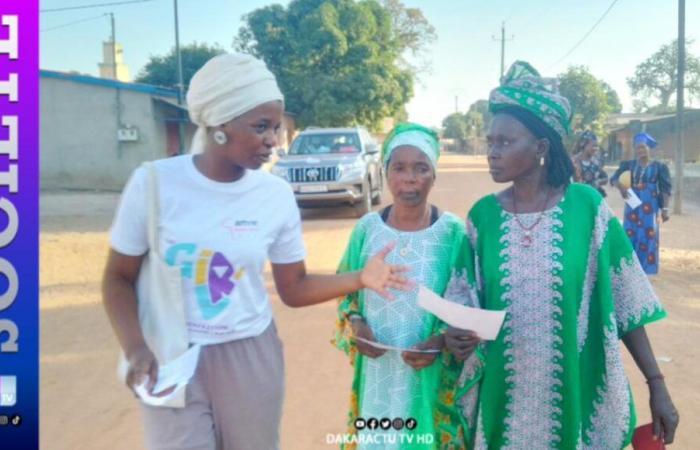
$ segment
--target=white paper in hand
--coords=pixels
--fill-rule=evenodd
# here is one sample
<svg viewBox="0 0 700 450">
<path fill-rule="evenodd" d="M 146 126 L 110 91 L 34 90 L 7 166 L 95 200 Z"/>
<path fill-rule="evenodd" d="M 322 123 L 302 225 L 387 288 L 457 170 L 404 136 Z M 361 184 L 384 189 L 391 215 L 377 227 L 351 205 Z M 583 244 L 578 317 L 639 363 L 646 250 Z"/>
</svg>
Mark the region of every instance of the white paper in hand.
<svg viewBox="0 0 700 450">
<path fill-rule="evenodd" d="M 631 209 L 635 209 L 643 203 L 632 189 L 628 189 L 627 192 L 627 197 L 625 198 L 625 202 L 629 205 Z"/>
<path fill-rule="evenodd" d="M 163 397 L 157 397 L 150 395 L 145 386 L 148 382 L 148 379 L 140 385 L 134 387 L 136 392 L 144 403 L 154 406 L 161 406 L 171 398 L 175 396 L 177 392 L 184 388 L 195 373 L 201 348 L 198 344 L 189 349 L 183 355 L 158 368 L 158 379 L 152 391 L 156 394 L 176 385 L 175 391 Z"/>
<path fill-rule="evenodd" d="M 134 387 L 135 392 L 137 393 L 143 403 L 153 406 L 161 406 L 165 405 L 168 401 L 180 392 L 186 385 L 186 383 L 178 384 L 174 390 L 167 395 L 163 396 L 152 396 L 148 391 L 146 386 L 149 381 L 148 376 L 143 383 Z M 156 393 L 160 392 L 155 389 L 154 390 L 155 394 Z"/>
<path fill-rule="evenodd" d="M 444 322 L 454 327 L 462 329 L 474 331 L 482 340 L 493 340 L 497 337 L 505 317 L 505 311 L 494 311 L 464 306 L 444 299 L 425 287 L 420 285 L 418 295 L 418 305 L 436 316 Z"/>
<path fill-rule="evenodd" d="M 423 353 L 440 353 L 442 350 L 434 349 L 425 349 L 409 348 L 405 348 L 393 346 L 388 345 L 362 338 L 362 337 L 355 336 L 352 338 L 358 341 L 363 342 L 376 348 L 386 350 L 396 351 L 400 352 Z"/>
</svg>

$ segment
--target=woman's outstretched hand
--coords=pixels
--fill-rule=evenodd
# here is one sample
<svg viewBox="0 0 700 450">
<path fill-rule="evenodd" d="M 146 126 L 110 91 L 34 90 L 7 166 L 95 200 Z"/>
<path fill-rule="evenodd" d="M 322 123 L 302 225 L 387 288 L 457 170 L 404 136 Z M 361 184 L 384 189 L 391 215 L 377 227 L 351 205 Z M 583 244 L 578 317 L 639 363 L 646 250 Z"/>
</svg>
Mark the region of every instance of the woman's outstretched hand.
<svg viewBox="0 0 700 450">
<path fill-rule="evenodd" d="M 402 275 L 410 269 L 405 266 L 386 264 L 385 257 L 395 248 L 395 241 L 387 245 L 370 259 L 368 261 L 360 275 L 360 279 L 363 287 L 374 290 L 382 296 L 390 300 L 394 298 L 388 289 L 395 289 L 408 291 L 414 288 L 415 284 Z"/>
</svg>

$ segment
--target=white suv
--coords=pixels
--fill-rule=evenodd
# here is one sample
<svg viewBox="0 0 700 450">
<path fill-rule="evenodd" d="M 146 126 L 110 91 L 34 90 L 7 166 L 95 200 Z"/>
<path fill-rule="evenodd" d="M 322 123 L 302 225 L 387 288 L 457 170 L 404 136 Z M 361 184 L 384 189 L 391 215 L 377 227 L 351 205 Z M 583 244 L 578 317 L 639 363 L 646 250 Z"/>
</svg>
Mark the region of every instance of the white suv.
<svg viewBox="0 0 700 450">
<path fill-rule="evenodd" d="M 345 204 L 353 204 L 358 218 L 370 211 L 372 206 L 380 203 L 383 186 L 383 175 L 379 146 L 372 136 L 363 127 L 354 128 L 309 128 L 300 133 L 294 140 L 287 154 L 282 155 L 272 168 L 270 172 L 285 179 L 292 185 L 299 206 L 306 207 Z"/>
</svg>

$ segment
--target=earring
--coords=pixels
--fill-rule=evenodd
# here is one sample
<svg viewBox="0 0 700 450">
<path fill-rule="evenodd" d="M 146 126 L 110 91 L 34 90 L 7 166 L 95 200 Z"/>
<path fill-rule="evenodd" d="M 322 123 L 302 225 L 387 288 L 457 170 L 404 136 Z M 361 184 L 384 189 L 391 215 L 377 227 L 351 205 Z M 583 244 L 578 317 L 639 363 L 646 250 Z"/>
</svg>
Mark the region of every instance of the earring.
<svg viewBox="0 0 700 450">
<path fill-rule="evenodd" d="M 213 133 L 213 138 L 216 143 L 220 145 L 225 145 L 228 141 L 227 135 L 226 135 L 223 131 L 219 130 Z"/>
<path fill-rule="evenodd" d="M 542 166 L 546 165 L 545 164 L 545 160 L 544 156 L 542 156 L 539 161 L 539 165 Z"/>
</svg>

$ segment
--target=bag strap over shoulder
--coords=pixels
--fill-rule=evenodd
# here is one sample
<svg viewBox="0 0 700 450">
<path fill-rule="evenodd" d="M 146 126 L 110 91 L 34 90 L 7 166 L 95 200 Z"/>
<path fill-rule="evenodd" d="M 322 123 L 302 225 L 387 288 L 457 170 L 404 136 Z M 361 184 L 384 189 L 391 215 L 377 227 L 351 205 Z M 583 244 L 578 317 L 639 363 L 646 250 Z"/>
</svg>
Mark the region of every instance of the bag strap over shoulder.
<svg viewBox="0 0 700 450">
<path fill-rule="evenodd" d="M 150 251 L 156 252 L 154 253 L 159 255 L 159 240 L 158 236 L 159 216 L 159 200 L 158 177 L 155 165 L 153 162 L 147 162 L 143 164 L 147 168 L 148 176 L 147 198 L 148 206 L 148 240 Z"/>
</svg>

